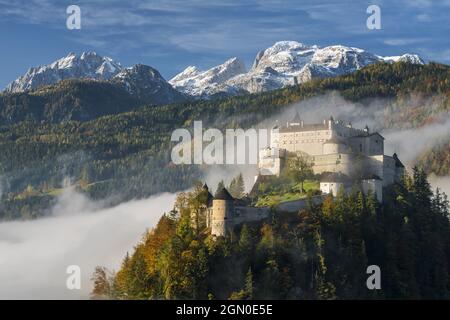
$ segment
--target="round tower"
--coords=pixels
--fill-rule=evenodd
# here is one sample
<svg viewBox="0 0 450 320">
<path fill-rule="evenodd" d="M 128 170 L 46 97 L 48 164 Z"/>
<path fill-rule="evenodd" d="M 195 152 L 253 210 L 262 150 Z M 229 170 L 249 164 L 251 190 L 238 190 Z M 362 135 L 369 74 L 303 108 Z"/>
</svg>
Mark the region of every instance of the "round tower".
<svg viewBox="0 0 450 320">
<path fill-rule="evenodd" d="M 345 153 L 347 152 L 347 148 L 344 142 L 336 138 L 331 138 L 323 143 L 323 154 L 325 155 L 330 154 Z"/>
<path fill-rule="evenodd" d="M 223 188 L 217 192 L 212 202 L 212 209 L 211 230 L 211 234 L 215 236 L 226 236 L 228 231 L 233 227 L 232 217 L 234 208 L 233 201 L 234 203 L 234 199 L 225 188 Z"/>
</svg>

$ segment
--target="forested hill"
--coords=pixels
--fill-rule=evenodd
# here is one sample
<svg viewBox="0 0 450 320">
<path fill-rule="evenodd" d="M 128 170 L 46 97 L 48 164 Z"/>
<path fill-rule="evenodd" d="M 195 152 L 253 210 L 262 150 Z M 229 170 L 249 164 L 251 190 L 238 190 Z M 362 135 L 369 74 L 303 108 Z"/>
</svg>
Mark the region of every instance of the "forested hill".
<svg viewBox="0 0 450 320">
<path fill-rule="evenodd" d="M 43 87 L 34 91 L 22 93 L 4 93 L 0 95 L 0 124 L 6 125 L 11 124 L 15 124 L 25 120 L 32 120 L 37 122 L 56 123 L 72 120 L 77 121 L 87 121 L 101 116 L 120 113 L 132 110 L 146 101 L 140 101 L 131 95 L 121 87 L 110 83 L 92 80 L 65 80 L 55 85 Z"/>
<path fill-rule="evenodd" d="M 332 91 L 337 92 L 347 100 L 363 102 L 371 98 L 390 98 L 387 107 L 392 111 L 385 126 L 394 127 L 405 120 L 414 126 L 420 126 L 450 109 L 450 67 L 438 64 L 416 65 L 404 63 L 371 65 L 351 75 L 313 81 L 297 86 L 264 93 L 247 95 L 210 101 L 202 101 L 160 106 L 153 105 L 138 107 L 136 101 L 125 98 L 111 87 L 100 82 L 67 82 L 32 93 L 1 97 L 0 114 L 9 121 L 0 126 L 0 181 L 3 191 L 0 206 L 0 218 L 33 217 L 42 213 L 54 200 L 60 189 L 64 178 L 70 176 L 80 189 L 97 200 L 115 195 L 117 202 L 165 191 L 173 192 L 187 187 L 201 175 L 199 168 L 192 166 L 173 166 L 170 162 L 170 135 L 173 130 L 180 127 L 190 127 L 194 120 L 202 120 L 217 127 L 248 127 L 294 103 Z M 104 112 L 115 113 L 87 121 L 82 117 L 76 121 L 58 111 L 65 110 L 70 114 L 79 101 L 89 106 L 87 113 L 95 111 L 94 118 Z M 439 96 L 438 106 L 430 111 L 422 100 Z M 406 102 L 412 93 L 420 98 L 413 109 Z M 37 116 L 21 117 L 20 106 Z M 57 101 L 58 108 L 47 108 L 43 101 Z M 71 120 L 58 123 L 44 120 L 47 115 L 51 119 Z M 103 102 L 97 102 L 96 93 L 105 96 Z M 19 103 L 23 99 L 30 104 Z M 67 85 L 71 90 L 62 90 Z M 5 103 L 14 99 L 15 103 Z"/>
<path fill-rule="evenodd" d="M 204 212 L 198 209 L 207 199 L 200 196 L 204 191 L 200 185 L 191 192 L 179 194 L 173 210 L 162 217 L 154 229 L 146 233 L 130 254 L 126 255 L 118 272 L 114 274 L 103 267 L 96 268 L 93 278 L 92 298 L 129 299 L 235 299 L 240 300 L 263 299 L 450 299 L 450 230 L 448 201 L 440 192 L 432 193 L 424 171 L 414 169 L 412 174 L 388 190 L 383 204 L 378 204 L 373 194 L 364 195 L 356 188 L 347 195 L 342 190 L 334 197 L 329 195 L 322 204 L 313 205 L 311 201 L 308 207 L 296 213 L 287 213 L 274 209 L 270 217 L 264 221 L 238 226 L 224 237 L 212 237 L 208 228 L 204 224 L 197 228 L 192 227 L 191 211 Z M 373 265 L 380 267 L 380 290 L 369 290 L 366 284 L 369 277 L 367 267 Z"/>
</svg>

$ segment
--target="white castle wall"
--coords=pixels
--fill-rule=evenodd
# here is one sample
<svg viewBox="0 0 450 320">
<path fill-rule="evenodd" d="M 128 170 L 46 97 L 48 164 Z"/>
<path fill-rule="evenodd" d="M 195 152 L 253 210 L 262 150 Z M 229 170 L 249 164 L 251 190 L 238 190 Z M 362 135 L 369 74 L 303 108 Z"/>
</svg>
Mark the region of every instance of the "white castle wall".
<svg viewBox="0 0 450 320">
<path fill-rule="evenodd" d="M 307 153 L 311 155 L 319 155 L 323 154 L 323 143 L 327 140 L 331 138 L 332 134 L 331 130 L 324 129 L 326 130 L 307 131 L 295 132 L 280 132 L 279 135 L 279 143 L 278 141 L 279 148 L 285 149 L 290 152 L 303 152 Z"/>
<path fill-rule="evenodd" d="M 346 145 L 342 143 L 330 142 L 325 142 L 322 147 L 323 151 L 322 154 L 324 155 L 341 153 L 345 153 L 350 152 L 350 151 Z"/>
<path fill-rule="evenodd" d="M 259 167 L 261 175 L 279 175 L 283 166 L 284 166 L 286 156 L 286 152 L 284 149 L 280 150 L 276 148 L 267 147 L 259 151 Z"/>
<path fill-rule="evenodd" d="M 332 193 L 335 197 L 337 195 L 340 189 L 345 187 L 344 183 L 340 182 L 320 182 L 320 189 L 323 194 L 328 194 Z"/>
<path fill-rule="evenodd" d="M 354 157 L 352 154 L 338 154 L 334 154 L 315 156 L 310 159 L 313 163 L 313 170 L 315 174 L 319 174 L 325 172 L 340 172 L 347 175 L 351 174 L 353 169 L 355 169 L 351 167 L 355 164 Z"/>
<path fill-rule="evenodd" d="M 384 140 L 379 134 L 375 133 L 370 135 L 353 137 L 349 138 L 347 141 L 351 148 L 352 152 L 365 154 L 369 156 L 372 155 L 382 155 L 384 152 Z"/>
</svg>

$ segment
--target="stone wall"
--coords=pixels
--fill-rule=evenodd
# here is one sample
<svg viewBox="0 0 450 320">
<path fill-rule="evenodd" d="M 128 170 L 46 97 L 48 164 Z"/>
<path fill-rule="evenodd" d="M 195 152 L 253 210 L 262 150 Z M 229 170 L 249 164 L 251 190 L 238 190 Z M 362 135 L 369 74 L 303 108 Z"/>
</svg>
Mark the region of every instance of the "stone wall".
<svg viewBox="0 0 450 320">
<path fill-rule="evenodd" d="M 283 202 L 274 207 L 278 210 L 286 212 L 296 212 L 307 207 L 308 205 L 308 199 L 302 199 L 298 200 L 294 200 L 292 201 Z M 311 197 L 313 204 L 319 204 L 323 202 L 324 196 L 322 195 L 318 195 L 320 196 L 315 196 Z"/>
<path fill-rule="evenodd" d="M 392 157 L 384 155 L 383 158 L 383 174 L 381 177 L 383 180 L 383 186 L 391 185 L 395 182 L 396 172 L 395 160 Z"/>
<path fill-rule="evenodd" d="M 233 222 L 233 226 L 234 225 L 240 224 L 246 222 L 258 221 L 268 217 L 271 210 L 267 207 L 238 207 L 238 206 L 234 208 Z"/>
</svg>

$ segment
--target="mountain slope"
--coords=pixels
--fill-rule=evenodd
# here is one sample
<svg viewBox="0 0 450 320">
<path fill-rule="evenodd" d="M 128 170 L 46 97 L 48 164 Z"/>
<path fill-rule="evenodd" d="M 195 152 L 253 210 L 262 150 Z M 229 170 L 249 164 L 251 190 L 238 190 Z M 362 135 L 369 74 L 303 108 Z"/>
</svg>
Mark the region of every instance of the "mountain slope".
<svg viewBox="0 0 450 320">
<path fill-rule="evenodd" d="M 129 68 L 125 68 L 108 80 L 102 80 L 87 78 L 62 80 L 47 86 L 40 86 L 32 90 L 23 92 L 5 92 L 0 95 L 0 125 L 12 124 L 29 119 L 37 121 L 54 123 L 71 120 L 80 121 L 87 121 L 101 116 L 120 113 L 132 110 L 141 105 L 159 105 L 171 103 L 178 103 L 187 101 L 189 97 L 175 90 L 160 74 L 157 70 L 145 65 L 136 65 Z"/>
<path fill-rule="evenodd" d="M 228 80 L 238 75 L 246 72 L 245 64 L 236 57 L 226 61 L 226 62 L 222 64 L 205 71 L 200 71 L 196 66 L 189 66 L 184 71 L 172 78 L 169 82 L 174 88 L 189 95 L 202 98 L 208 98 L 222 92 L 238 94 L 240 90 L 235 90 L 230 86 L 226 84 Z"/>
<path fill-rule="evenodd" d="M 84 52 L 80 55 L 76 55 L 75 53 L 71 53 L 67 56 L 60 59 L 48 65 L 30 68 L 25 75 L 21 76 L 6 87 L 5 91 L 9 93 L 21 92 L 36 89 L 43 86 L 53 84 L 66 79 L 83 79 L 87 78 L 91 79 L 106 80 L 111 78 L 123 69 L 121 65 L 108 57 L 103 57 L 94 52 Z"/>
<path fill-rule="evenodd" d="M 186 101 L 188 97 L 173 88 L 161 75 L 157 70 L 149 66 L 138 64 L 132 67 L 124 69 L 113 78 L 112 82 L 117 84 L 127 91 L 131 95 L 143 101 L 147 101 L 148 103 L 161 104 L 181 102 Z"/>
<path fill-rule="evenodd" d="M 423 64 L 421 58 L 416 55 L 406 54 L 401 56 L 383 57 L 367 52 L 361 49 L 339 45 L 320 48 L 316 46 L 308 46 L 295 41 L 281 41 L 266 49 L 259 52 L 256 57 L 252 67 L 248 72 L 244 72 L 244 67 L 233 68 L 234 72 L 229 72 L 230 77 L 219 77 L 220 72 L 228 65 L 230 60 L 223 64 L 202 72 L 194 67 L 190 67 L 169 81 L 176 89 L 191 95 L 203 98 L 219 93 L 231 95 L 244 92 L 252 93 L 273 90 L 308 81 L 315 78 L 333 77 L 354 72 L 368 65 L 380 62 L 406 62 Z"/>
<path fill-rule="evenodd" d="M 56 85 L 65 80 L 92 80 L 108 82 L 115 86 L 123 89 L 137 100 L 147 104 L 163 104 L 180 102 L 188 100 L 188 96 L 175 90 L 161 75 L 157 70 L 149 66 L 139 64 L 128 68 L 124 68 L 118 63 L 107 57 L 103 57 L 93 52 L 85 52 L 80 55 L 72 53 L 48 65 L 32 68 L 24 75 L 15 80 L 6 87 L 4 93 L 9 94 L 28 92 L 50 85 Z M 124 92 L 120 92 L 112 95 L 119 95 Z M 69 108 L 71 106 L 67 105 L 63 107 Z M 111 111 L 112 114 L 117 112 Z M 22 117 L 26 117 L 25 113 Z"/>
<path fill-rule="evenodd" d="M 79 121 L 87 121 L 101 116 L 129 111 L 139 106 L 144 102 L 136 98 L 119 86 L 108 82 L 103 82 L 91 80 L 64 80 L 55 85 L 43 87 L 31 92 L 3 94 L 0 95 L 0 125 L 10 125 L 25 120 L 33 120 L 38 122 L 53 123 L 72 120 Z"/>
</svg>

